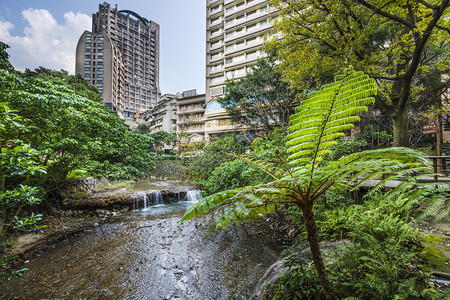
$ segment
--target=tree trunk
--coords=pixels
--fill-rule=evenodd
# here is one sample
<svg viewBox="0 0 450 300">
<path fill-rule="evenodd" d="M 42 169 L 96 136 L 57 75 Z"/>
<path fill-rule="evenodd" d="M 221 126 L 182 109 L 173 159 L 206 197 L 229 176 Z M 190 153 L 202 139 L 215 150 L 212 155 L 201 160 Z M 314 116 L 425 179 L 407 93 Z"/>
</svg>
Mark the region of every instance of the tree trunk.
<svg viewBox="0 0 450 300">
<path fill-rule="evenodd" d="M 314 265 L 316 269 L 320 283 L 325 293 L 326 299 L 335 299 L 326 271 L 320 249 L 318 237 L 318 232 L 313 211 L 311 207 L 311 209 L 301 210 L 303 211 L 304 221 L 306 227 L 307 233 L 307 239 L 310 246 L 311 251 Z"/>
<path fill-rule="evenodd" d="M 393 146 L 396 147 L 408 147 L 409 145 L 409 140 L 408 117 L 408 113 L 407 109 L 405 109 L 397 113 L 391 115 L 391 117 L 393 124 Z"/>
</svg>

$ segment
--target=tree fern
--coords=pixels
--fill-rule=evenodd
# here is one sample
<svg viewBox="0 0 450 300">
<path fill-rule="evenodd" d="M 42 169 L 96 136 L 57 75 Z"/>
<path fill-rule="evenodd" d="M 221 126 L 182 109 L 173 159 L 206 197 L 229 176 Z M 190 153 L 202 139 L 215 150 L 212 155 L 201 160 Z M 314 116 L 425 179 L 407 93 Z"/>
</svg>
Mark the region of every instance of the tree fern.
<svg viewBox="0 0 450 300">
<path fill-rule="evenodd" d="M 212 227 L 222 229 L 231 223 L 240 224 L 259 217 L 276 209 L 277 204 L 292 203 L 302 210 L 314 264 L 320 281 L 327 298 L 333 298 L 332 288 L 328 280 L 320 251 L 314 214 L 314 204 L 329 188 L 348 190 L 354 190 L 372 181 L 376 183 L 370 193 L 382 194 L 386 200 L 402 197 L 413 197 L 417 199 L 424 199 L 428 196 L 443 195 L 432 192 L 424 185 L 417 183 L 421 176 L 415 173 L 425 173 L 431 170 L 430 162 L 420 153 L 408 148 L 392 148 L 372 150 L 354 153 L 330 162 L 323 161 L 323 156 L 330 152 L 330 146 L 335 145 L 337 140 L 345 135 L 345 131 L 354 127 L 353 123 L 359 120 L 358 114 L 367 110 L 367 105 L 375 102 L 372 97 L 377 91 L 376 82 L 361 72 L 357 72 L 350 67 L 343 74 L 336 77 L 334 82 L 324 86 L 299 105 L 291 118 L 287 143 L 289 156 L 286 162 L 281 159 L 286 171 L 269 165 L 264 165 L 251 161 L 254 166 L 260 165 L 264 171 L 277 170 L 272 176 L 275 180 L 267 184 L 221 192 L 204 198 L 183 215 L 182 222 L 209 212 L 214 219 Z M 385 193 L 385 188 L 390 186 L 393 182 L 400 183 Z M 430 205 L 430 211 L 442 202 L 437 200 Z M 448 186 L 443 186 L 440 191 L 449 190 Z M 447 208 L 441 215 L 448 213 Z"/>
</svg>

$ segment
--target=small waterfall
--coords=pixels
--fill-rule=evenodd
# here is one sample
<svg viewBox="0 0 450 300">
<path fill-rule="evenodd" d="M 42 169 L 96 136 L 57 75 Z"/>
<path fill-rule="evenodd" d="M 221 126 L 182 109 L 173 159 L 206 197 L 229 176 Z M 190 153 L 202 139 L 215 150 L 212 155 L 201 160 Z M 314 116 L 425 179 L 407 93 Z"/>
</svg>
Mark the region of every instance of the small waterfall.
<svg viewBox="0 0 450 300">
<path fill-rule="evenodd" d="M 144 209 L 147 209 L 148 207 L 148 203 L 149 205 L 148 200 L 149 200 L 146 194 L 144 192 L 143 199 Z"/>
<path fill-rule="evenodd" d="M 192 191 L 187 191 L 185 198 L 184 196 L 184 201 L 192 202 L 196 202 L 202 198 L 202 196 L 199 190 L 190 190 Z"/>
<path fill-rule="evenodd" d="M 133 210 L 139 210 L 141 207 L 140 203 L 142 200 L 143 207 L 141 208 L 146 209 L 149 207 L 150 203 L 150 202 L 146 193 L 144 192 L 139 192 L 133 195 L 134 200 L 133 201 Z"/>
<path fill-rule="evenodd" d="M 164 203 L 163 200 L 163 196 L 161 192 L 159 191 L 155 191 L 155 192 L 151 194 L 150 199 L 151 203 L 155 205 L 160 205 Z"/>
<path fill-rule="evenodd" d="M 138 195 L 133 195 L 133 210 L 135 210 L 139 209 L 139 200 L 137 196 Z"/>
</svg>

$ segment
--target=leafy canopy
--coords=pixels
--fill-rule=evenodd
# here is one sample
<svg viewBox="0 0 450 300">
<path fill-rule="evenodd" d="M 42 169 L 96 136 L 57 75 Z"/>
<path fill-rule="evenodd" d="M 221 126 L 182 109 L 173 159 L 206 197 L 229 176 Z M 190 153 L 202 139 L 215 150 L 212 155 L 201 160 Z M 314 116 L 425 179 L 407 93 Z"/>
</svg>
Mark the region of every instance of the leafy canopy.
<svg viewBox="0 0 450 300">
<path fill-rule="evenodd" d="M 41 164 L 48 167 L 48 180 L 63 181 L 69 172 L 75 169 L 84 168 L 89 169 L 94 176 L 143 176 L 142 171 L 153 168 L 153 156 L 151 152 L 153 140 L 149 137 L 133 133 L 119 117 L 116 113 L 109 110 L 100 102 L 80 96 L 65 85 L 60 85 L 38 79 L 21 76 L 4 70 L 0 70 L 0 97 L 13 109 L 19 111 L 23 119 L 19 127 L 6 124 L 6 130 L 0 133 L 0 138 L 30 145 L 40 153 L 39 159 Z"/>
<path fill-rule="evenodd" d="M 422 98 L 415 97 L 423 88 L 422 83 L 426 82 L 428 77 L 441 78 L 434 73 L 448 74 L 449 64 L 449 0 L 429 1 L 415 0 L 407 1 L 361 0 L 344 0 L 340 1 L 328 0 L 319 1 L 309 0 L 273 0 L 273 4 L 280 10 L 280 16 L 275 25 L 278 33 L 267 45 L 269 49 L 276 49 L 280 62 L 278 70 L 299 90 L 308 90 L 328 81 L 330 77 L 343 67 L 350 64 L 377 80 L 378 93 L 375 97 L 377 107 L 394 122 L 394 146 L 408 146 L 408 109 L 413 100 L 428 101 L 428 97 Z"/>
<path fill-rule="evenodd" d="M 275 128 L 281 128 L 286 131 L 289 124 L 289 117 L 294 108 L 295 93 L 290 87 L 288 83 L 282 80 L 282 74 L 275 69 L 275 58 L 270 55 L 268 59 L 260 59 L 245 78 L 226 80 L 226 93 L 224 97 L 217 99 L 227 111 L 234 123 L 244 126 L 248 126 L 251 129 L 261 131 L 267 134 Z"/>
</svg>

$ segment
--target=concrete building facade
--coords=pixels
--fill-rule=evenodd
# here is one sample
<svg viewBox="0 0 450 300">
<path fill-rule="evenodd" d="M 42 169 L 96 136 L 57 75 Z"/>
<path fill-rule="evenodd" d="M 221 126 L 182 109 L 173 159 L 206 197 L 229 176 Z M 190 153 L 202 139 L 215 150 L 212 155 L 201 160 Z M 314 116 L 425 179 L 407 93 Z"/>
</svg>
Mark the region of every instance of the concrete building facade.
<svg viewBox="0 0 450 300">
<path fill-rule="evenodd" d="M 158 102 L 155 107 L 142 113 L 141 118 L 145 123 L 150 125 L 150 129 L 151 133 L 160 131 L 171 132 L 175 132 L 177 124 L 177 96 L 172 94 L 166 94 L 161 96 Z"/>
<path fill-rule="evenodd" d="M 182 134 L 183 133 L 190 135 L 195 135 L 194 141 L 205 138 L 205 94 L 197 94 L 195 89 L 194 90 L 186 91 L 177 99 L 177 132 Z"/>
<path fill-rule="evenodd" d="M 246 76 L 252 66 L 256 64 L 258 59 L 266 56 L 263 50 L 264 35 L 271 31 L 273 22 L 279 13 L 270 5 L 270 0 L 206 0 L 206 43 L 206 91 L 205 132 L 206 136 L 230 132 L 235 129 L 228 118 L 225 109 L 215 100 L 225 94 L 225 79 L 237 79 Z"/>
<path fill-rule="evenodd" d="M 156 23 L 143 17 L 132 11 L 126 10 L 118 10 L 117 5 L 114 8 L 109 4 L 105 2 L 99 5 L 99 11 L 92 16 L 92 32 L 86 32 L 82 35 L 92 34 L 101 34 L 108 37 L 112 44 L 116 46 L 121 52 L 121 57 L 124 67 L 124 93 L 122 108 L 124 117 L 132 117 L 138 112 L 142 112 L 155 106 L 161 94 L 159 86 L 159 38 L 160 26 Z M 84 65 L 88 45 L 81 37 L 77 46 L 77 60 L 76 65 Z M 87 69 L 83 69 L 84 72 L 76 73 L 83 75 L 86 79 Z M 90 83 L 92 84 L 92 79 L 94 74 L 91 69 Z M 104 77 L 110 75 L 103 73 Z M 95 83 L 97 87 L 98 79 Z"/>
<path fill-rule="evenodd" d="M 75 70 L 76 74 L 80 74 L 89 84 L 96 87 L 101 95 L 105 105 L 111 109 L 118 112 L 120 116 L 123 116 L 125 95 L 125 67 L 123 63 L 121 51 L 109 37 L 105 32 L 93 33 L 85 31 L 80 38 L 77 45 L 76 56 L 76 66 Z"/>
</svg>

